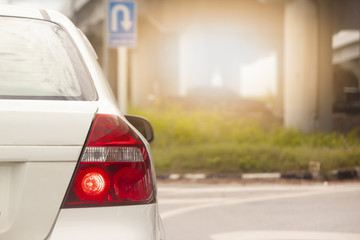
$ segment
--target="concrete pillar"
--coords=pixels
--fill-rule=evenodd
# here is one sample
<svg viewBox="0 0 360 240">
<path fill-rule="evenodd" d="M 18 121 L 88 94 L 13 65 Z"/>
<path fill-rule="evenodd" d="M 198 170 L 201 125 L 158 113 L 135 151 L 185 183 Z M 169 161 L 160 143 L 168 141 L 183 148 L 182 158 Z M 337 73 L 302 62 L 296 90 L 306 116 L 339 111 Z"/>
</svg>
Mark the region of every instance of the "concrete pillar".
<svg viewBox="0 0 360 240">
<path fill-rule="evenodd" d="M 333 115 L 332 117 L 333 95 L 333 88 L 332 49 L 332 15 L 333 17 L 332 8 L 332 0 L 318 0 L 319 11 L 318 12 L 319 16 L 318 55 L 319 62 L 318 83 L 318 90 L 317 107 L 318 107 L 316 123 L 316 130 L 324 132 L 330 132 L 332 129 Z"/>
<path fill-rule="evenodd" d="M 294 0 L 286 3 L 284 18 L 285 23 L 284 30 L 284 122 L 286 127 L 295 127 L 306 133 L 314 131 L 316 126 L 315 121 L 317 114 L 317 98 L 318 58 L 318 14 L 317 3 L 311 0 Z"/>
</svg>

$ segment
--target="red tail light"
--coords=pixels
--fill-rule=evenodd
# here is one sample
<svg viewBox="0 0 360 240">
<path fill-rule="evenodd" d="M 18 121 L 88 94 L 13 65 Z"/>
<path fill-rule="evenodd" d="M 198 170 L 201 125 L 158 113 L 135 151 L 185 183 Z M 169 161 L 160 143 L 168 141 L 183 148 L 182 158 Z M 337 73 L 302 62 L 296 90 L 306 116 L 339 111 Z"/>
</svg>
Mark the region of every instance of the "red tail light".
<svg viewBox="0 0 360 240">
<path fill-rule="evenodd" d="M 96 116 L 89 138 L 87 145 L 82 155 L 61 208 L 84 207 L 112 205 L 117 205 L 140 204 L 151 203 L 155 201 L 154 186 L 151 166 L 148 154 L 142 141 L 130 127 L 125 122 L 115 115 L 108 115 L 100 114 Z"/>
</svg>

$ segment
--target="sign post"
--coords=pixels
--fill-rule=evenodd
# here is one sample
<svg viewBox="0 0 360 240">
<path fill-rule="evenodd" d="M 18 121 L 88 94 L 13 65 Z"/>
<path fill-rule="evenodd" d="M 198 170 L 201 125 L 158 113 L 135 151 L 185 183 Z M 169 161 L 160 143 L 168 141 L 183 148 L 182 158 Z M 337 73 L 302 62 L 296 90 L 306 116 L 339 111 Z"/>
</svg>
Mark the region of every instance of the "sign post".
<svg viewBox="0 0 360 240">
<path fill-rule="evenodd" d="M 107 7 L 108 15 L 107 13 L 108 19 L 107 27 L 108 29 L 108 46 L 113 48 L 117 48 L 118 65 L 117 74 L 117 96 L 119 107 L 121 112 L 125 114 L 127 111 L 128 94 L 127 93 L 128 85 L 127 81 L 128 77 L 128 50 L 127 48 L 136 46 L 136 5 L 134 1 L 128 0 L 110 0 Z"/>
</svg>

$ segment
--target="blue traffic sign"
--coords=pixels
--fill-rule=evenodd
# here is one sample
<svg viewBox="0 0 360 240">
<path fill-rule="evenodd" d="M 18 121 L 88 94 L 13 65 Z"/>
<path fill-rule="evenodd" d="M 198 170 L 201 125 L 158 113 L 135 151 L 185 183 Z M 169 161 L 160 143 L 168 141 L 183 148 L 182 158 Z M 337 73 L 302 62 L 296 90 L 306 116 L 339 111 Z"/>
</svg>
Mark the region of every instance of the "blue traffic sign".
<svg viewBox="0 0 360 240">
<path fill-rule="evenodd" d="M 108 42 L 109 46 L 114 47 L 134 47 L 136 44 L 136 6 L 134 1 L 110 0 L 108 6 Z"/>
</svg>

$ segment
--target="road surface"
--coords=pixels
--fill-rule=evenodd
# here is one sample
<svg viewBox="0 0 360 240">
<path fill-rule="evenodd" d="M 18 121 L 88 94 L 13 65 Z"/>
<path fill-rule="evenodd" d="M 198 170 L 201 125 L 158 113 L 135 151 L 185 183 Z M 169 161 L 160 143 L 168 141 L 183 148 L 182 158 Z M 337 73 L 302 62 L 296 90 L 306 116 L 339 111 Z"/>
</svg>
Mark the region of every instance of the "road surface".
<svg viewBox="0 0 360 240">
<path fill-rule="evenodd" d="M 360 240 L 360 183 L 306 184 L 263 184 L 243 185 L 239 183 L 219 184 L 173 183 L 158 183 L 159 193 L 159 207 L 168 240 L 279 240 Z"/>
</svg>

